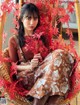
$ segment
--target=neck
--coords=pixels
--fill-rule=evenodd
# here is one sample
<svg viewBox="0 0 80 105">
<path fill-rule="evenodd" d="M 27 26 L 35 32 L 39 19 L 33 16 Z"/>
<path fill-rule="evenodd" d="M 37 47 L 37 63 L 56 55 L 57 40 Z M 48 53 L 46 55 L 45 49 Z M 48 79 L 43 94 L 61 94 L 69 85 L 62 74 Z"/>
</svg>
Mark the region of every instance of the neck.
<svg viewBox="0 0 80 105">
<path fill-rule="evenodd" d="M 25 36 L 31 36 L 33 33 L 33 31 L 31 31 L 25 30 Z"/>
</svg>

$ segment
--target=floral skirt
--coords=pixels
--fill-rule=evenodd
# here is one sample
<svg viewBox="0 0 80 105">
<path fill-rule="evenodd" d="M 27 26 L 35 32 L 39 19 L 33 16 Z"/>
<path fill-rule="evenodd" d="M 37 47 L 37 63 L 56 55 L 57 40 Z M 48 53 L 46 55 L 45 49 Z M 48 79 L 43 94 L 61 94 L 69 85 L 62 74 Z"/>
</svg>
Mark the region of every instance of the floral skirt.
<svg viewBox="0 0 80 105">
<path fill-rule="evenodd" d="M 51 96 L 55 95 L 64 96 L 69 92 L 70 88 L 70 77 L 72 73 L 72 69 L 74 65 L 75 61 L 74 58 L 69 52 L 61 50 L 62 49 L 57 49 L 59 50 L 56 50 L 48 54 L 48 55 L 44 60 L 39 66 L 36 71 L 34 75 L 35 83 L 27 95 L 29 95 L 35 98 L 41 99 L 44 96 L 48 94 Z"/>
</svg>

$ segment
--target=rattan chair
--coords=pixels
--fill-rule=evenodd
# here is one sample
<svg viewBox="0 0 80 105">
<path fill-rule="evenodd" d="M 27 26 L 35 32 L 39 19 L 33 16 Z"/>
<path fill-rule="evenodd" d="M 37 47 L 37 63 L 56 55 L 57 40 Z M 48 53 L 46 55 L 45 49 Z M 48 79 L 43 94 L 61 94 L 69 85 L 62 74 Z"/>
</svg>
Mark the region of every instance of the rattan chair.
<svg viewBox="0 0 80 105">
<path fill-rule="evenodd" d="M 12 82 L 10 78 L 10 72 L 9 74 L 10 65 L 12 65 L 8 62 L 2 62 L 2 64 L 0 68 L 0 77 L 1 77 L 6 80 L 10 82 Z M 31 101 L 30 103 L 26 98 L 21 96 L 17 93 L 15 93 L 15 98 L 13 100 L 14 105 L 31 105 Z M 3 52 L 3 57 L 9 57 L 9 55 L 8 48 L 6 48 Z M 8 90 L 6 90 L 7 92 L 8 94 Z"/>
</svg>

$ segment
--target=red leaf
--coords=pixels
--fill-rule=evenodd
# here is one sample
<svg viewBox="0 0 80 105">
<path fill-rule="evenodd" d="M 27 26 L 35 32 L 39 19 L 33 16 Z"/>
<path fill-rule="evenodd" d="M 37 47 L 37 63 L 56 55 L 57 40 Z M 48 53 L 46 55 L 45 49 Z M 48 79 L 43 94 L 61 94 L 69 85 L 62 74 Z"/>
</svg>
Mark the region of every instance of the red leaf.
<svg viewBox="0 0 80 105">
<path fill-rule="evenodd" d="M 57 15 L 58 13 L 58 8 L 53 8 L 52 13 L 52 15 L 53 17 Z"/>
<path fill-rule="evenodd" d="M 61 16 L 61 17 L 66 15 L 66 9 L 61 7 L 57 9 L 60 9 L 58 11 L 58 15 Z"/>
<path fill-rule="evenodd" d="M 62 23 L 68 23 L 70 19 L 70 16 L 67 14 L 58 20 Z"/>
<path fill-rule="evenodd" d="M 67 8 L 67 10 L 71 13 L 75 12 L 74 11 L 74 2 L 69 2 Z"/>
<path fill-rule="evenodd" d="M 7 37 L 7 33 L 3 32 L 3 37 L 2 35 L 3 39 L 3 45 L 5 42 Z"/>
<path fill-rule="evenodd" d="M 15 35 L 17 35 L 17 30 L 16 29 L 12 29 L 9 31 Z"/>
<path fill-rule="evenodd" d="M 4 85 L 4 81 L 1 77 L 0 79 L 0 87 L 1 89 Z"/>
</svg>

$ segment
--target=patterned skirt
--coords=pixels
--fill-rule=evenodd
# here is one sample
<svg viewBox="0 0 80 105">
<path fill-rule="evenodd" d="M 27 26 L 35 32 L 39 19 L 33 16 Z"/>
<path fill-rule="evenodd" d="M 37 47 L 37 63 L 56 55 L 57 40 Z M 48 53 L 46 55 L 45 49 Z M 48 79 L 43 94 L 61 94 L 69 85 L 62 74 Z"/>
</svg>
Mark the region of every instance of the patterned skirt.
<svg viewBox="0 0 80 105">
<path fill-rule="evenodd" d="M 41 99 L 43 97 L 48 94 L 51 96 L 57 95 L 62 96 L 68 95 L 66 94 L 69 92 L 70 88 L 70 77 L 72 73 L 72 69 L 75 63 L 74 57 L 68 52 L 60 49 L 59 49 L 57 50 L 56 50 L 48 54 L 48 55 L 44 60 L 39 66 L 36 71 L 34 75 L 35 80 L 35 84 L 34 85 L 31 89 L 27 95 L 29 95 L 35 98 Z"/>
</svg>

